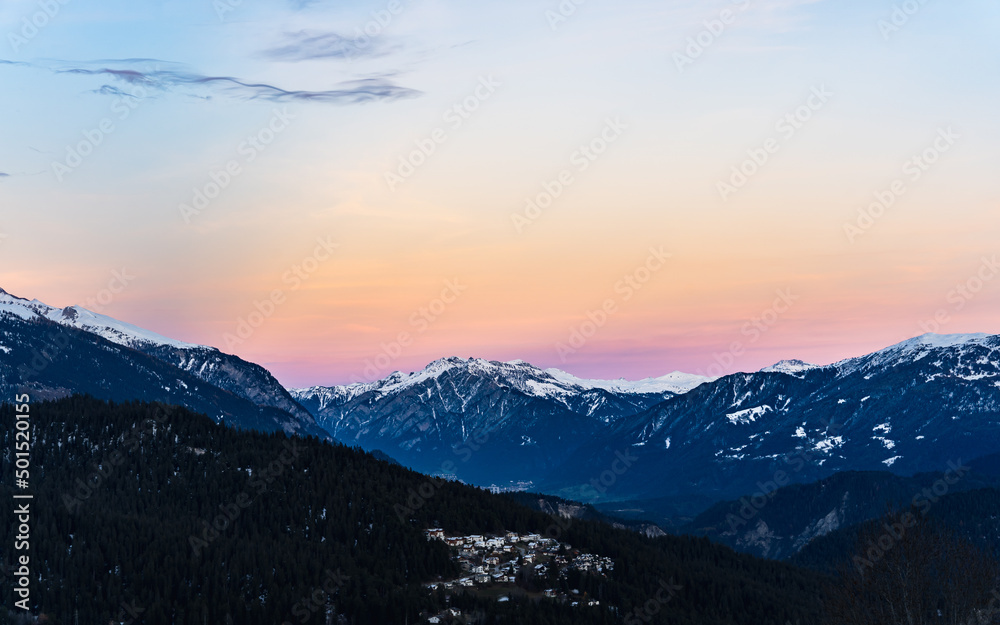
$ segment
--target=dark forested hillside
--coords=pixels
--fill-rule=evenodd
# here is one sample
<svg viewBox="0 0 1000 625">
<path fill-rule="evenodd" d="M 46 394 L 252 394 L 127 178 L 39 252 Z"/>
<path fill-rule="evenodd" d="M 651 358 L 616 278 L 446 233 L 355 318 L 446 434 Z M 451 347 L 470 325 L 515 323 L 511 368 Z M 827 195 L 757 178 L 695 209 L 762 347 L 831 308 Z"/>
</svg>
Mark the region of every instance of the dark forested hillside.
<svg viewBox="0 0 1000 625">
<path fill-rule="evenodd" d="M 512 492 L 504 494 L 509 498 L 532 509 L 544 512 L 555 517 L 566 519 L 598 521 L 617 528 L 629 529 L 652 537 L 661 536 L 666 533 L 658 526 L 651 522 L 615 518 L 604 514 L 592 505 L 569 500 L 556 496 L 539 493 L 521 492 Z"/>
<path fill-rule="evenodd" d="M 912 506 L 914 516 L 925 520 L 934 527 L 942 528 L 1000 559 L 1000 490 L 993 488 L 978 488 L 973 490 L 947 494 L 937 497 L 933 495 L 919 499 L 917 504 Z M 835 571 L 849 561 L 854 552 L 854 546 L 865 532 L 879 527 L 880 519 L 872 519 L 835 530 L 810 542 L 789 560 L 799 565 L 827 572 Z M 908 504 L 899 508 L 909 508 Z"/>
<path fill-rule="evenodd" d="M 906 477 L 886 472 L 842 472 L 810 484 L 792 484 L 766 492 L 762 489 L 733 501 L 719 502 L 679 529 L 681 533 L 706 536 L 740 551 L 763 557 L 786 560 L 792 558 L 812 541 L 838 529 L 853 526 L 878 517 L 891 507 L 901 507 L 924 503 L 929 509 L 931 503 L 944 494 L 952 495 L 963 491 L 994 487 L 1000 484 L 997 478 L 989 472 L 989 457 L 974 462 L 946 465 L 937 472 L 922 473 Z"/>
<path fill-rule="evenodd" d="M 158 625 L 317 623 L 386 624 L 419 623 L 450 605 L 463 610 L 462 623 L 699 623 L 756 624 L 815 623 L 821 577 L 791 566 L 735 553 L 701 538 L 665 537 L 654 539 L 581 519 L 559 521 L 502 497 L 457 483 L 433 480 L 365 453 L 323 441 L 228 429 L 185 409 L 158 404 L 114 404 L 78 396 L 31 406 L 32 437 L 31 524 L 32 611 L 57 624 L 137 622 Z M 537 532 L 615 561 L 609 576 L 578 574 L 558 582 L 601 600 L 600 607 L 574 607 L 520 592 L 501 604 L 487 593 L 426 591 L 422 583 L 458 574 L 445 543 L 424 538 L 427 527 L 441 527 L 453 533 Z M 4 477 L 11 475 L 14 409 L 1 408 Z M 3 578 L 12 574 L 13 524 L 6 520 L 0 527 Z M 14 606 L 9 583 L 3 580 L 3 609 Z M 5 479 L 0 494 L 11 501 L 11 480 Z M 660 589 L 680 587 L 665 598 Z"/>
</svg>

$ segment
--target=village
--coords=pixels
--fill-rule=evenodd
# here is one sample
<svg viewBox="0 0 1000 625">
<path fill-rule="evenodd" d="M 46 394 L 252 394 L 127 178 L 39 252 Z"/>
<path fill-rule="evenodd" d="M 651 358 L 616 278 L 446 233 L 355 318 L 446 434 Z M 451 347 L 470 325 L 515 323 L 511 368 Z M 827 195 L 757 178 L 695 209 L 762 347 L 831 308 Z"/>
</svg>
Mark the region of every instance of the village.
<svg viewBox="0 0 1000 625">
<path fill-rule="evenodd" d="M 452 548 L 453 557 L 465 574 L 460 578 L 425 584 L 430 589 L 459 589 L 463 588 L 502 589 L 506 586 L 513 588 L 519 579 L 550 580 L 564 578 L 570 569 L 601 575 L 613 570 L 614 564 L 610 558 L 581 552 L 564 543 L 536 534 L 522 534 L 508 532 L 502 535 L 447 536 L 442 528 L 424 530 L 428 540 L 440 540 Z M 540 593 L 545 597 L 575 606 L 599 606 L 601 601 L 581 595 L 578 590 L 563 591 L 555 588 L 546 588 Z M 435 623 L 445 622 L 441 617 L 431 617 L 428 622 Z M 497 600 L 503 602 L 510 599 L 501 595 Z"/>
</svg>

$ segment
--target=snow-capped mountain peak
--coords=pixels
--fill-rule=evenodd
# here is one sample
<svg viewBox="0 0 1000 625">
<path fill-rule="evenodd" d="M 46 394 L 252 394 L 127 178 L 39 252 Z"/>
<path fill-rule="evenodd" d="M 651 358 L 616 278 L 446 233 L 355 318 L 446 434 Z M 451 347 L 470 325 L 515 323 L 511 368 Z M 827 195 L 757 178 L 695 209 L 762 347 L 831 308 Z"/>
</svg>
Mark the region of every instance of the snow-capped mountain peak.
<svg viewBox="0 0 1000 625">
<path fill-rule="evenodd" d="M 716 378 L 675 371 L 660 377 L 631 381 L 620 378 L 616 380 L 583 379 L 558 369 L 545 369 L 545 373 L 562 382 L 585 389 L 591 389 L 598 388 L 614 392 L 629 393 L 662 393 L 683 394 L 704 383 L 712 381 Z"/>
<path fill-rule="evenodd" d="M 365 423 L 372 414 L 372 406 L 388 406 L 386 414 L 398 415 L 401 406 L 406 406 L 405 412 L 429 411 L 431 425 L 438 419 L 461 417 L 461 437 L 509 414 L 522 414 L 509 423 L 511 428 L 523 418 L 537 419 L 540 414 L 570 419 L 580 419 L 589 424 L 573 426 L 590 430 L 595 422 L 607 423 L 639 412 L 706 382 L 709 378 L 676 372 L 661 377 L 637 381 L 617 380 L 586 380 L 557 369 L 542 370 L 523 360 L 505 362 L 475 358 L 446 357 L 431 362 L 422 370 L 409 373 L 396 372 L 380 380 L 339 386 L 290 389 L 291 394 L 337 437 L 347 429 L 357 436 L 367 436 L 363 426 L 354 422 L 363 413 Z M 412 441 L 425 440 L 425 431 L 411 432 L 401 425 Z"/>
<path fill-rule="evenodd" d="M 369 382 L 360 382 L 339 386 L 291 389 L 296 395 L 305 396 L 319 393 L 333 400 L 347 400 L 369 391 L 376 391 L 381 394 L 397 393 L 438 378 L 449 372 L 461 372 L 471 376 L 490 380 L 501 386 L 513 388 L 529 396 L 559 400 L 565 396 L 598 389 L 618 394 L 633 395 L 672 395 L 684 393 L 714 378 L 676 371 L 660 377 L 631 381 L 622 378 L 617 380 L 584 379 L 555 368 L 543 370 L 523 360 L 503 362 L 475 358 L 445 357 L 431 362 L 423 370 L 407 373 L 396 372 L 380 380 Z"/>
<path fill-rule="evenodd" d="M 927 333 L 920 336 L 909 339 L 887 349 L 892 349 L 899 348 L 905 350 L 909 350 L 931 348 L 943 348 L 972 343 L 980 344 L 985 339 L 989 338 L 991 335 L 984 333 L 954 334 L 943 334 Z"/>
<path fill-rule="evenodd" d="M 3 328 L 4 344 L 0 350 L 0 385 L 32 384 L 43 395 L 58 397 L 70 392 L 86 392 L 101 398 L 131 397 L 184 405 L 241 427 L 328 436 L 266 369 L 214 348 L 180 341 L 78 306 L 57 308 L 36 300 L 20 298 L 0 289 L 0 324 Z M 39 347 L 39 342 L 60 336 L 55 357 Z M 61 354 L 62 345 L 74 346 Z M 101 370 L 106 363 L 109 371 Z"/>
<path fill-rule="evenodd" d="M 128 346 L 133 346 L 137 343 L 146 343 L 183 349 L 215 349 L 208 347 L 176 340 L 102 314 L 96 313 L 79 306 L 73 306 L 62 309 L 53 309 L 46 317 L 55 322 L 79 328 L 99 335 L 113 342 Z"/>
<path fill-rule="evenodd" d="M 761 372 L 778 372 L 793 375 L 814 369 L 819 368 L 817 365 L 807 363 L 801 360 L 793 359 L 788 360 L 783 360 L 778 362 L 773 365 L 761 369 Z"/>
<path fill-rule="evenodd" d="M 848 375 L 852 373 L 891 366 L 896 363 L 910 363 L 922 360 L 933 353 L 950 353 L 954 358 L 970 350 L 985 348 L 992 351 L 1000 347 L 1000 337 L 983 333 L 963 334 L 942 334 L 928 333 L 898 343 L 868 355 L 844 360 L 833 364 L 841 375 Z"/>
<path fill-rule="evenodd" d="M 59 324 L 73 327 L 97 334 L 112 342 L 130 347 L 147 345 L 165 346 L 184 349 L 215 349 L 169 338 L 131 324 L 76 306 L 61 308 L 50 306 L 37 300 L 28 300 L 13 295 L 0 288 L 0 314 L 8 313 L 29 321 L 38 318 L 44 318 Z"/>
</svg>

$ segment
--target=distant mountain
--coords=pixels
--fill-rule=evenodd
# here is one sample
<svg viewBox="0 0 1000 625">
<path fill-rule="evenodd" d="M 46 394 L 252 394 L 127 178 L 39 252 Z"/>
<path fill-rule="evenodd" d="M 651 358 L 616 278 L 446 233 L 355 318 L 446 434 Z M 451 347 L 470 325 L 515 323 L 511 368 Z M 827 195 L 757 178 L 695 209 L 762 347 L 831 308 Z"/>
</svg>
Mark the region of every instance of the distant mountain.
<svg viewBox="0 0 1000 625">
<path fill-rule="evenodd" d="M 337 438 L 372 449 L 379 449 L 420 470 L 450 473 L 474 482 L 531 481 L 531 488 L 586 502 L 669 498 L 683 515 L 699 512 L 691 503 L 738 498 L 780 474 L 790 483 L 814 482 L 838 471 L 891 471 L 900 475 L 939 469 L 950 460 L 984 455 L 1000 447 L 1000 337 L 977 334 L 918 337 L 871 354 L 825 366 L 787 360 L 754 373 L 739 373 L 712 380 L 673 376 L 636 383 L 585 381 L 555 370 L 544 371 L 521 361 L 505 362 L 451 358 L 436 361 L 420 372 L 395 375 L 367 384 L 292 390 L 292 394 Z"/>
<path fill-rule="evenodd" d="M 651 538 L 668 535 L 659 526 L 652 522 L 620 519 L 609 516 L 601 512 L 591 505 L 564 499 L 557 496 L 525 492 L 505 493 L 505 496 L 531 509 L 546 513 L 555 518 L 554 527 L 558 528 L 562 525 L 569 525 L 575 520 L 584 520 L 597 521 L 619 529 L 628 529 L 639 533 Z"/>
<path fill-rule="evenodd" d="M 936 498 L 946 494 L 1000 486 L 1000 478 L 978 469 L 978 464 L 964 461 L 954 464 L 955 468 L 943 467 L 941 472 L 922 473 L 912 476 L 900 476 L 887 472 L 864 472 L 844 471 L 810 484 L 791 484 L 770 492 L 749 493 L 737 500 L 717 503 L 686 525 L 677 529 L 679 533 L 703 535 L 743 552 L 776 559 L 787 559 L 793 557 L 815 539 L 845 527 L 850 527 L 881 516 L 890 508 L 905 509 L 915 503 L 922 508 L 930 508 Z"/>
<path fill-rule="evenodd" d="M 786 373 L 792 375 L 800 374 L 813 369 L 820 368 L 816 365 L 810 364 L 800 360 L 784 360 L 760 370 L 764 373 Z"/>
<path fill-rule="evenodd" d="M 868 471 L 887 470 L 903 475 L 942 469 L 948 461 L 985 455 L 1000 448 L 1000 337 L 984 335 L 925 335 L 872 354 L 823 367 L 796 367 L 792 370 L 731 374 L 667 400 L 643 412 L 614 421 L 604 435 L 579 450 L 541 485 L 559 489 L 570 498 L 589 490 L 579 476 L 595 475 L 594 466 L 606 470 L 619 453 L 627 451 L 632 459 L 628 468 L 604 487 L 609 498 L 688 496 L 698 493 L 730 499 L 754 492 L 779 475 L 791 482 L 809 482 L 846 470 Z"/>
<path fill-rule="evenodd" d="M 57 308 L 0 292 L 0 389 L 30 388 L 39 399 L 83 392 L 102 398 L 159 400 L 191 407 L 238 427 L 335 437 L 348 444 L 382 452 L 411 468 L 481 484 L 541 491 L 588 503 L 624 502 L 622 511 L 656 506 L 656 521 L 667 527 L 681 526 L 716 501 L 737 499 L 778 478 L 788 483 L 809 483 L 843 471 L 890 471 L 898 475 L 940 470 L 950 460 L 979 457 L 1000 448 L 1000 337 L 987 335 L 924 335 L 864 356 L 821 367 L 790 359 L 754 373 L 738 373 L 714 379 L 678 373 L 639 381 L 582 379 L 555 369 L 544 370 L 521 361 L 443 358 L 412 374 L 399 373 L 368 383 L 287 391 L 262 367 L 212 348 L 175 340 L 79 307 Z"/>
<path fill-rule="evenodd" d="M 379 382 L 291 390 L 292 396 L 313 413 L 315 420 L 341 442 L 383 451 L 407 465 L 425 472 L 451 474 L 479 483 L 530 480 L 548 473 L 580 446 L 603 434 L 610 422 L 637 413 L 704 382 L 705 378 L 678 374 L 636 382 L 583 380 L 554 369 L 544 371 L 522 361 L 502 362 L 451 357 L 432 362 L 422 371 L 409 374 L 395 373 Z"/>
<path fill-rule="evenodd" d="M 704 383 L 717 379 L 704 376 L 676 371 L 657 378 L 648 378 L 637 381 L 629 381 L 622 378 L 617 380 L 600 380 L 582 379 L 555 368 L 549 368 L 544 372 L 567 386 L 566 390 L 572 391 L 574 387 L 581 389 L 589 390 L 598 388 L 618 393 L 633 394 L 679 394 L 684 393 Z M 521 361 L 515 361 L 519 364 L 528 364 Z"/>
<path fill-rule="evenodd" d="M 181 342 L 76 306 L 59 308 L 13 296 L 0 288 L 0 386 L 10 397 L 12 389 L 27 388 L 38 398 L 54 398 L 76 393 L 87 393 L 99 398 L 120 400 L 137 399 L 162 401 L 190 407 L 237 427 L 330 437 L 325 430 L 317 426 L 311 415 L 264 368 L 213 348 Z"/>
<path fill-rule="evenodd" d="M 931 506 L 913 509 L 901 505 L 900 510 L 911 510 L 916 517 L 925 516 L 932 524 L 972 543 L 995 557 L 1000 558 L 1000 489 L 994 488 L 970 489 L 944 495 Z M 862 530 L 878 523 L 878 519 L 870 519 L 857 524 L 838 528 L 809 542 L 799 551 L 786 558 L 788 562 L 827 573 L 832 573 L 844 566 L 851 566 L 853 557 L 856 553 L 857 540 Z"/>
</svg>

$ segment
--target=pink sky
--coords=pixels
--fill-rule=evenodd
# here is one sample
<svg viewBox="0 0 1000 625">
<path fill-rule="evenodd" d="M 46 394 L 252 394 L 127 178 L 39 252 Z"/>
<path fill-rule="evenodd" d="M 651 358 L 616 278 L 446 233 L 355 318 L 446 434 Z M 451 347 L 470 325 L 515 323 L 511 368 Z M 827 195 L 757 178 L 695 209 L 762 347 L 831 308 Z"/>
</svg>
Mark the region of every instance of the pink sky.
<svg viewBox="0 0 1000 625">
<path fill-rule="evenodd" d="M 243 3 L 238 13 L 220 22 L 208 2 L 123 3 L 114 23 L 90 3 L 71 3 L 0 72 L 19 88 L 0 91 L 0 103 L 12 114 L 0 151 L 0 287 L 59 307 L 99 298 L 122 268 L 134 277 L 98 311 L 179 339 L 220 347 L 268 367 L 287 385 L 331 384 L 418 369 L 444 355 L 523 360 L 587 377 L 638 378 L 680 371 L 713 373 L 756 369 L 790 357 L 823 364 L 875 350 L 924 332 L 920 323 L 940 317 L 939 332 L 1000 332 L 1000 283 L 991 264 L 1000 242 L 996 172 L 1000 169 L 997 67 L 997 3 L 929 3 L 899 32 L 880 32 L 888 5 L 826 0 L 765 0 L 749 3 L 691 64 L 676 60 L 731 1 L 586 3 L 567 22 L 552 26 L 537 2 L 518 0 L 488 6 L 409 2 L 377 42 L 349 60 L 319 45 L 370 21 L 368 6 L 355 3 Z M 114 125 L 70 172 L 55 168 L 107 119 Z M 15 24 L 38 7 L 21 0 L 0 5 L 0 16 Z M 183 209 L 208 190 L 215 197 L 192 215 Z M 143 76 L 149 92 L 142 94 L 120 76 Z M 260 322 L 239 341 L 226 340 L 249 320 Z M 798 298 L 772 310 L 779 290 Z M 205 76 L 234 76 L 240 82 L 205 81 Z M 766 315 L 764 328 L 745 325 Z"/>
</svg>

